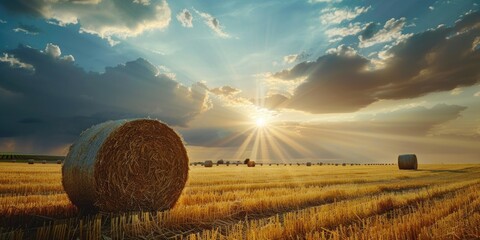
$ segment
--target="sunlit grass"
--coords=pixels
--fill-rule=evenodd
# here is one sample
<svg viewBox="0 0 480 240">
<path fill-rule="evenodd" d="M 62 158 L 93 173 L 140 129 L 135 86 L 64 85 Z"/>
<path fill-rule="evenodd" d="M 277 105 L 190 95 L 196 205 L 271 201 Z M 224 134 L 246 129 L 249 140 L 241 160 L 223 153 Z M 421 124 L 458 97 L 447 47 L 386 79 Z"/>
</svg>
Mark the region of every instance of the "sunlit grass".
<svg viewBox="0 0 480 240">
<path fill-rule="evenodd" d="M 480 180 L 480 165 L 420 165 L 419 171 L 399 171 L 396 166 L 275 166 L 258 166 L 250 169 L 243 165 L 238 166 L 191 167 L 189 180 L 183 193 L 175 207 L 169 211 L 154 213 L 129 213 L 117 215 L 101 215 L 86 217 L 78 217 L 78 210 L 71 204 L 62 188 L 60 166 L 55 164 L 37 165 L 2 163 L 0 169 L 0 226 L 6 226 L 1 232 L 47 239 L 56 236 L 78 236 L 96 238 L 100 234 L 108 236 L 142 236 L 171 237 L 175 235 L 193 239 L 242 239 L 303 238 L 310 239 L 377 238 L 392 239 L 402 235 L 395 235 L 387 226 L 394 224 L 408 228 L 413 223 L 418 223 L 410 233 L 425 236 L 436 236 L 447 233 L 442 228 L 461 220 L 457 211 L 461 211 L 466 217 L 460 221 L 469 226 L 478 221 L 478 203 Z M 32 229 L 38 229 L 35 234 L 17 228 L 26 224 Z M 475 227 L 471 230 L 454 230 L 460 234 L 475 234 Z M 432 216 L 441 218 L 440 223 L 432 222 Z M 425 226 L 432 226 L 432 230 L 424 229 Z M 43 227 L 42 220 L 48 223 Z M 391 219 L 392 214 L 398 217 Z"/>
</svg>

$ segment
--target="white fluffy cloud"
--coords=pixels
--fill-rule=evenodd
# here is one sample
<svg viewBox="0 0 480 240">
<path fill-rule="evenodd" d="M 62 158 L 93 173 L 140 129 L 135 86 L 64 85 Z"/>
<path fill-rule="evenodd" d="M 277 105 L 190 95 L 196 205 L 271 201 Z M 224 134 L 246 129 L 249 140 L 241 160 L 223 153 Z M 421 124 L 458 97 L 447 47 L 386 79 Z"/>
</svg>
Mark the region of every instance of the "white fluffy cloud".
<svg viewBox="0 0 480 240">
<path fill-rule="evenodd" d="M 332 8 L 328 8 L 321 11 L 322 15 L 320 17 L 322 24 L 338 24 L 344 21 L 346 21 L 354 19 L 360 15 L 367 12 L 371 7 L 369 6 L 367 7 L 356 7 L 353 9 L 343 8 L 345 9 Z"/>
<path fill-rule="evenodd" d="M 64 26 L 68 24 L 80 24 L 81 32 L 94 34 L 108 40 L 113 37 L 124 38 L 138 35 L 148 30 L 163 29 L 168 26 L 171 18 L 171 11 L 166 0 L 142 0 L 126 1 L 104 0 L 43 0 L 19 0 L 17 1 L 2 1 L 0 4 L 9 9 L 44 18 L 59 25 Z"/>
<path fill-rule="evenodd" d="M 383 28 L 379 30 L 370 37 L 360 36 L 359 37 L 360 42 L 358 47 L 364 48 L 372 46 L 381 43 L 389 42 L 395 40 L 399 41 L 411 35 L 406 34 L 402 34 L 402 31 L 406 23 L 406 20 L 403 16 L 402 18 L 396 19 L 392 18 L 386 22 Z"/>
<path fill-rule="evenodd" d="M 224 26 L 221 25 L 218 19 L 207 13 L 198 11 L 199 10 L 194 9 L 195 12 L 203 19 L 205 24 L 217 34 L 217 36 L 221 37 L 222 38 L 230 38 L 231 36 L 227 33 L 224 30 Z"/>
<path fill-rule="evenodd" d="M 333 28 L 326 30 L 325 33 L 329 38 L 336 37 L 343 37 L 353 35 L 355 35 L 359 33 L 363 30 L 365 29 L 366 24 L 362 24 L 357 22 L 358 23 L 349 23 L 349 25 L 345 27 L 341 27 Z"/>
<path fill-rule="evenodd" d="M 182 11 L 178 13 L 176 17 L 177 19 L 181 24 L 184 27 L 190 28 L 193 27 L 193 22 L 192 24 L 193 17 L 191 13 L 187 9 L 183 9 Z"/>
<path fill-rule="evenodd" d="M 61 50 L 59 46 L 51 43 L 48 43 L 44 51 L 47 54 L 55 58 L 59 57 L 61 54 Z"/>
<path fill-rule="evenodd" d="M 287 55 L 283 57 L 283 62 L 287 64 L 297 62 L 306 60 L 309 56 L 310 58 L 310 54 L 309 54 L 304 51 L 302 52 L 297 54 L 293 54 Z"/>
<path fill-rule="evenodd" d="M 3 55 L 4 56 L 0 57 L 0 62 L 8 63 L 10 67 L 15 68 L 25 69 L 30 70 L 34 70 L 34 68 L 31 64 L 25 63 L 20 60 L 13 55 L 9 55 L 8 53 L 3 53 Z"/>
</svg>

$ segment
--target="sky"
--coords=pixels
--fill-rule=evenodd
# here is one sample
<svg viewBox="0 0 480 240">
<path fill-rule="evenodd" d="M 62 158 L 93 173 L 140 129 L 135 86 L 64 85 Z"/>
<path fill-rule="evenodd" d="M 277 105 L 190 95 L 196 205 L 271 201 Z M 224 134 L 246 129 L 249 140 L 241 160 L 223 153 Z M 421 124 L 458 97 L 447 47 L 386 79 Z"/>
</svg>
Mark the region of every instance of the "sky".
<svg viewBox="0 0 480 240">
<path fill-rule="evenodd" d="M 421 163 L 480 163 L 480 2 L 471 0 L 447 1 L 288 0 L 242 1 L 187 0 L 183 1 L 152 0 L 0 0 L 0 152 L 65 155 L 80 133 L 91 126 L 105 121 L 128 118 L 147 118 L 158 119 L 170 125 L 183 137 L 191 161 L 255 159 L 260 162 L 395 162 L 399 154 L 415 153 Z"/>
</svg>

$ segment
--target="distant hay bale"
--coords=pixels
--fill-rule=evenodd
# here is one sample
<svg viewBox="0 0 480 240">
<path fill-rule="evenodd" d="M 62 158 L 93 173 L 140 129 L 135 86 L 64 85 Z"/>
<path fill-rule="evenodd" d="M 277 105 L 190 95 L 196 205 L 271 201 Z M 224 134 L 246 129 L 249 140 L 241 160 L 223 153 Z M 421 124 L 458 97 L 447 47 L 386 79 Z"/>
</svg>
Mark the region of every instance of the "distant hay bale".
<svg viewBox="0 0 480 240">
<path fill-rule="evenodd" d="M 213 162 L 210 160 L 208 160 L 204 162 L 204 167 L 213 167 Z"/>
<path fill-rule="evenodd" d="M 346 166 L 346 163 L 342 163 L 342 166 Z"/>
<path fill-rule="evenodd" d="M 28 164 L 34 164 L 34 159 L 28 159 Z"/>
<path fill-rule="evenodd" d="M 247 166 L 250 167 L 255 167 L 255 161 L 250 160 L 247 162 Z"/>
<path fill-rule="evenodd" d="M 42 164 L 46 164 L 46 160 L 42 160 Z"/>
<path fill-rule="evenodd" d="M 172 208 L 177 201 L 184 187 L 188 177 L 188 156 L 182 140 L 175 131 L 160 121 L 147 119 L 124 120 L 110 121 L 96 125 L 83 132 L 73 145 L 65 159 L 62 169 L 62 180 L 63 186 L 69 198 L 80 210 L 89 212 L 99 210 L 105 212 L 147 211 L 158 211 Z"/>
<path fill-rule="evenodd" d="M 418 164 L 416 155 L 414 154 L 404 154 L 398 156 L 398 165 L 399 169 L 403 170 L 404 169 L 416 170 L 418 168 Z"/>
<path fill-rule="evenodd" d="M 260 163 L 260 166 L 263 166 L 263 163 Z"/>
<path fill-rule="evenodd" d="M 56 163 L 58 164 L 62 164 L 62 160 L 57 160 Z"/>
<path fill-rule="evenodd" d="M 312 163 L 311 162 L 307 162 L 306 165 L 307 166 L 312 166 Z"/>
</svg>

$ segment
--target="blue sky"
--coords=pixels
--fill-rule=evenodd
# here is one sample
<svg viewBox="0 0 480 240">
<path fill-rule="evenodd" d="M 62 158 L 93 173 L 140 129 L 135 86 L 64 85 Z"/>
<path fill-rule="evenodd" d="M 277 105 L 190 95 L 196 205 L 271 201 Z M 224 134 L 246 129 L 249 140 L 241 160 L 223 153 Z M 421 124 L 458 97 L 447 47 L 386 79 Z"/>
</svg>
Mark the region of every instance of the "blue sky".
<svg viewBox="0 0 480 240">
<path fill-rule="evenodd" d="M 359 1 L 335 0 L 269 1 L 179 1 L 147 0 L 117 1 L 111 0 L 51 1 L 1 0 L 0 5 L 0 64 L 2 75 L 0 82 L 0 107 L 13 113 L 0 119 L 0 151 L 17 151 L 65 154 L 65 149 L 85 127 L 105 120 L 128 117 L 154 117 L 166 121 L 184 135 L 194 159 L 249 157 L 283 162 L 288 159 L 375 160 L 386 158 L 424 143 L 418 150 L 433 162 L 438 161 L 434 147 L 449 145 L 446 157 L 462 151 L 461 161 L 470 162 L 480 156 L 480 152 L 474 147 L 478 142 L 480 131 L 478 70 L 473 70 L 478 59 L 479 5 L 476 1 Z M 359 128 L 350 131 L 361 131 L 374 121 L 379 121 L 378 125 L 408 124 L 413 129 L 426 128 L 405 136 L 399 127 L 375 128 L 382 137 L 400 136 L 407 137 L 402 144 L 392 143 L 391 153 L 381 152 L 372 157 L 357 148 L 345 155 L 346 142 L 330 142 L 321 135 L 296 136 L 306 129 L 314 128 L 310 132 L 323 131 L 328 124 L 333 132 L 351 125 L 353 120 Z M 248 141 L 248 131 L 259 132 L 284 131 L 262 135 L 266 143 Z M 271 126 L 260 129 L 255 124 L 260 117 Z M 392 121 L 388 115 L 404 114 L 403 122 Z M 469 53 L 463 55 L 452 53 L 456 45 Z M 419 120 L 420 115 L 424 117 L 434 115 L 435 119 Z M 459 139 L 454 145 L 449 142 L 453 135 Z M 356 136 L 360 142 L 373 136 Z M 40 139 L 50 134 L 52 139 L 46 142 Z M 430 124 L 413 127 L 418 122 Z M 310 144 L 324 141 L 324 145 Z M 332 145 L 332 149 L 320 150 Z"/>
</svg>

